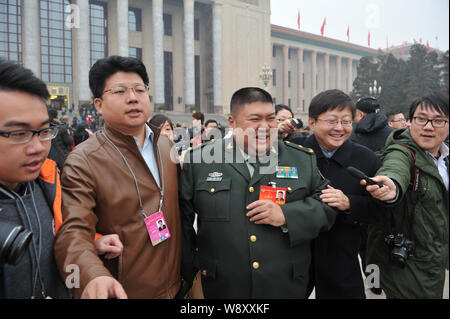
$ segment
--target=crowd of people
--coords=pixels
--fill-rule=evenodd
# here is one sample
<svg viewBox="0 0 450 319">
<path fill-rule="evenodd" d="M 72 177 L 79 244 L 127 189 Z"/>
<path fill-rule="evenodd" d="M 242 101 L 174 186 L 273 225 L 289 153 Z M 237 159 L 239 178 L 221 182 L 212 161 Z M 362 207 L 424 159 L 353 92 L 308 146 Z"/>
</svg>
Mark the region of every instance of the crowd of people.
<svg viewBox="0 0 450 319">
<path fill-rule="evenodd" d="M 186 298 L 227 299 L 308 298 L 313 290 L 317 299 L 365 299 L 364 278 L 360 268 L 375 264 L 379 270 L 379 281 L 374 284 L 375 293 L 382 289 L 389 299 L 422 298 L 442 298 L 448 257 L 449 115 L 447 92 L 431 92 L 412 101 L 407 120 L 401 112 L 384 115 L 376 98 L 365 97 L 355 102 L 341 90 L 326 90 L 316 95 L 310 103 L 307 126 L 285 105 L 275 105 L 268 91 L 254 87 L 241 88 L 232 95 L 228 123 L 220 123 L 199 112 L 193 112 L 191 129 L 176 125 L 164 114 L 151 115 L 148 74 L 143 63 L 136 58 L 111 56 L 97 61 L 90 69 L 89 81 L 95 112 L 83 114 L 84 121 L 73 120 L 72 126 L 69 118 L 46 106 L 49 96 L 46 85 L 29 70 L 12 62 L 0 59 L 0 298 L 131 298 L 180 299 Z"/>
</svg>

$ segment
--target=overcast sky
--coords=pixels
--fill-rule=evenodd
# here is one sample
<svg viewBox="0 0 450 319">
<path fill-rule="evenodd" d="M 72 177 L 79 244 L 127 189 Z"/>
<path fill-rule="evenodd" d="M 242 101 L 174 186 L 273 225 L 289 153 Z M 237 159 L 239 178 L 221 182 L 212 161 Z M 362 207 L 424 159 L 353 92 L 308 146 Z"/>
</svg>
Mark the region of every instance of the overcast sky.
<svg viewBox="0 0 450 319">
<path fill-rule="evenodd" d="M 385 49 L 387 40 L 389 46 L 394 45 L 401 45 L 405 40 L 412 44 L 414 39 L 418 42 L 421 37 L 424 45 L 429 41 L 430 46 L 445 51 L 449 49 L 449 0 L 306 0 L 271 0 L 271 23 L 298 30 L 297 21 L 297 15 L 300 10 L 300 30 L 319 35 L 324 18 L 326 18 L 326 23 L 324 36 L 340 40 L 347 41 L 347 27 L 350 26 L 350 42 L 368 47 L 368 32 L 371 32 L 371 48 L 376 49 L 380 48 Z M 438 40 L 434 39 L 438 35 Z"/>
</svg>

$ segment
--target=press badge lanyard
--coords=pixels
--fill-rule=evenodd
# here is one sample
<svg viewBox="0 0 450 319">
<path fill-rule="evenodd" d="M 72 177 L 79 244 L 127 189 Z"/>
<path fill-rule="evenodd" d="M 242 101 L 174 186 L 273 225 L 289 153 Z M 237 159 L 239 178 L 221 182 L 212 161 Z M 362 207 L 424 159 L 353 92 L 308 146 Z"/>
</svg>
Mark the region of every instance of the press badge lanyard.
<svg viewBox="0 0 450 319">
<path fill-rule="evenodd" d="M 138 184 L 137 179 L 134 173 L 127 160 L 120 150 L 119 149 L 108 137 L 103 130 L 102 133 L 110 144 L 114 147 L 121 156 L 133 177 L 135 184 L 139 201 L 140 209 L 141 214 L 145 217 L 143 218 L 148 218 L 143 207 L 140 191 Z M 162 208 L 164 195 L 164 169 L 159 148 L 156 144 L 159 157 L 159 161 L 161 169 L 161 187 L 157 187 L 159 188 L 161 197 L 158 211 L 160 212 Z"/>
</svg>

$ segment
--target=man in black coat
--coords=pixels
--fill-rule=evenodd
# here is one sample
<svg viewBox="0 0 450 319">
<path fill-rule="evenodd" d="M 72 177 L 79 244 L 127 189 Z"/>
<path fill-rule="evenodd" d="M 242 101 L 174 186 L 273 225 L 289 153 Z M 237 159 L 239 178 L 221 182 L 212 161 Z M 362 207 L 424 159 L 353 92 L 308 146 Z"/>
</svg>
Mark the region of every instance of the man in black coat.
<svg viewBox="0 0 450 319">
<path fill-rule="evenodd" d="M 315 133 L 309 137 L 290 140 L 291 142 L 312 148 L 317 157 L 317 165 L 322 174 L 330 181 L 331 187 L 322 191 L 321 199 L 330 206 L 338 209 L 339 213 L 333 226 L 328 232 L 321 233 L 313 243 L 314 264 L 313 273 L 317 299 L 334 298 L 365 298 L 364 285 L 358 258 L 358 251 L 360 244 L 360 223 L 370 223 L 378 212 L 379 208 L 376 203 L 360 184 L 358 179 L 349 174 L 346 168 L 352 166 L 360 170 L 369 176 L 373 176 L 381 164 L 375 153 L 369 149 L 353 142 L 349 138 L 352 131 L 352 120 L 355 115 L 355 109 L 352 101 L 349 96 L 338 90 L 329 90 L 321 93 L 312 99 L 309 109 L 309 117 L 308 124 Z"/>
<path fill-rule="evenodd" d="M 388 136 L 393 130 L 388 124 L 388 120 L 386 116 L 379 113 L 381 108 L 376 99 L 372 97 L 364 98 L 357 101 L 355 120 L 356 125 L 351 137 L 352 141 L 363 145 L 380 155 L 381 155 L 385 147 L 385 143 Z"/>
</svg>

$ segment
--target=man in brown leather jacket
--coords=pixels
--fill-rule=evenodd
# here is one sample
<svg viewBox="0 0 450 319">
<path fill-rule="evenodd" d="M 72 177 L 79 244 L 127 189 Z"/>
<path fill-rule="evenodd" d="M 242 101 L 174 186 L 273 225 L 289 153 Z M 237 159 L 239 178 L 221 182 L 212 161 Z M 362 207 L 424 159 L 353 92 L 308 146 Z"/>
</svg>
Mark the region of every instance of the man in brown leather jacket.
<svg viewBox="0 0 450 319">
<path fill-rule="evenodd" d="M 181 258 L 181 240 L 178 199 L 177 166 L 170 158 L 171 142 L 154 127 L 146 124 L 150 114 L 150 103 L 148 93 L 148 77 L 144 64 L 137 59 L 114 56 L 97 61 L 90 70 L 89 81 L 96 109 L 105 119 L 105 128 L 78 146 L 68 157 L 65 163 L 61 180 L 62 185 L 63 223 L 57 235 L 55 246 L 55 255 L 61 274 L 66 277 L 71 274 L 64 271 L 70 265 L 79 266 L 80 284 L 74 290 L 75 296 L 85 298 L 173 298 L 179 293 L 181 286 L 180 266 Z M 95 233 L 106 234 L 117 234 L 124 246 L 120 257 L 113 259 L 99 259 L 93 240 Z M 161 217 L 160 211 L 171 235 L 152 242 L 147 222 L 155 216 Z"/>
</svg>

